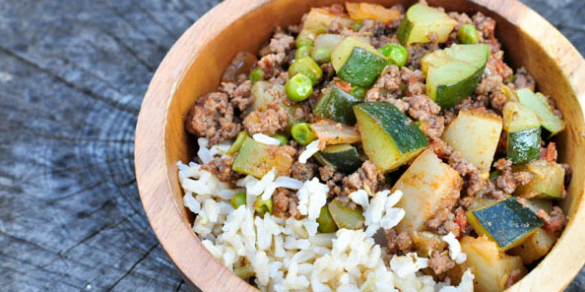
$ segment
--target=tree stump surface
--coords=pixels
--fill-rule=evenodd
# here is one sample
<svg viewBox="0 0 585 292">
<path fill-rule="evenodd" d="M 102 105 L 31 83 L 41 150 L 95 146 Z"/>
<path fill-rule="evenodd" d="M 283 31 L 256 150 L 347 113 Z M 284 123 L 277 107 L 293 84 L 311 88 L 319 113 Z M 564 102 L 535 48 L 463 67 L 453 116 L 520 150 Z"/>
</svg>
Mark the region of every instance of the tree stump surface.
<svg viewBox="0 0 585 292">
<path fill-rule="evenodd" d="M 0 290 L 20 292 L 51 291 L 190 291 L 163 251 L 150 228 L 139 199 L 134 172 L 133 147 L 135 126 L 142 98 L 155 69 L 175 40 L 196 20 L 220 1 L 212 0 L 2 0 L 0 7 Z M 540 13 L 564 33 L 581 52 L 585 53 L 585 0 L 522 0 Z M 583 270 L 566 291 L 585 291 L 585 274 Z"/>
</svg>

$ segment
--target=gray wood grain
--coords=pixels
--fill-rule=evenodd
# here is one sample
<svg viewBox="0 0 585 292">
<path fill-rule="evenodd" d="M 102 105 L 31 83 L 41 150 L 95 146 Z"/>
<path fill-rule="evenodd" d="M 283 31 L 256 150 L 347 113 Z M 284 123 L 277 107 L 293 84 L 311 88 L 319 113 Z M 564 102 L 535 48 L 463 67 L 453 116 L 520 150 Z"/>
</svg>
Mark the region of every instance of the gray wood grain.
<svg viewBox="0 0 585 292">
<path fill-rule="evenodd" d="M 151 231 L 139 201 L 133 169 L 133 145 L 135 124 L 142 98 L 153 72 L 169 48 L 186 28 L 219 1 L 211 0 L 0 0 L 0 291 L 188 291 Z M 524 0 L 527 4 L 541 13 L 566 34 L 581 52 L 585 52 L 585 20 L 581 17 L 585 9 L 583 0 Z M 585 291 L 585 277 L 582 273 L 566 291 Z"/>
</svg>

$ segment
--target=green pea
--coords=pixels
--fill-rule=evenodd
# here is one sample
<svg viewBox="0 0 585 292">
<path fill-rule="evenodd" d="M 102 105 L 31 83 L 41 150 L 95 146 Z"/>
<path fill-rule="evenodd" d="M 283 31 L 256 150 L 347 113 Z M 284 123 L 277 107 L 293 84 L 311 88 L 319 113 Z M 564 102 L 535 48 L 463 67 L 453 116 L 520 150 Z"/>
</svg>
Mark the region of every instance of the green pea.
<svg viewBox="0 0 585 292">
<path fill-rule="evenodd" d="M 313 46 L 303 46 L 298 48 L 295 54 L 295 59 L 299 59 L 303 57 L 310 56 L 313 49 Z"/>
<path fill-rule="evenodd" d="M 263 77 L 264 73 L 262 69 L 258 67 L 257 67 L 250 72 L 249 77 L 252 82 L 253 83 L 263 80 Z"/>
<path fill-rule="evenodd" d="M 278 145 L 282 146 L 288 144 L 289 140 L 288 139 L 285 135 L 278 133 L 272 137 L 278 139 L 280 142 L 280 144 Z"/>
<path fill-rule="evenodd" d="M 246 132 L 244 131 L 243 131 L 239 133 L 238 134 L 235 141 L 225 153 L 228 155 L 232 155 L 238 152 L 245 140 L 248 136 Z"/>
<path fill-rule="evenodd" d="M 458 32 L 458 38 L 461 43 L 466 44 L 477 44 L 479 40 L 479 36 L 477 31 L 474 25 L 470 24 L 467 24 L 460 26 Z"/>
<path fill-rule="evenodd" d="M 309 124 L 307 123 L 297 123 L 292 126 L 291 130 L 291 134 L 294 140 L 298 142 L 299 144 L 303 145 L 307 145 L 318 138 L 316 136 L 311 129 Z"/>
<path fill-rule="evenodd" d="M 238 207 L 242 205 L 246 205 L 246 194 L 244 193 L 238 193 L 234 195 L 231 200 L 231 204 L 234 209 L 238 209 Z"/>
<path fill-rule="evenodd" d="M 335 223 L 327 206 L 326 205 L 321 208 L 319 217 L 317 219 L 318 225 L 319 223 L 318 230 L 319 232 L 324 233 L 332 233 L 338 230 L 336 223 L 335 225 Z"/>
<path fill-rule="evenodd" d="M 513 83 L 515 82 L 515 78 L 514 74 L 511 74 L 506 78 L 508 84 L 509 83 Z"/>
<path fill-rule="evenodd" d="M 313 85 L 317 84 L 317 82 L 321 79 L 323 74 L 322 70 L 318 64 L 309 56 L 305 56 L 294 61 L 289 68 L 288 72 L 289 74 L 289 78 L 291 78 L 297 74 L 301 73 L 305 75 L 311 79 Z"/>
<path fill-rule="evenodd" d="M 319 48 L 312 51 L 312 57 L 317 63 L 322 64 L 327 63 L 331 61 L 331 50 L 327 48 Z"/>
<path fill-rule="evenodd" d="M 273 210 L 273 203 L 272 198 L 271 198 L 267 200 L 263 200 L 261 196 L 259 196 L 256 201 L 254 205 L 254 209 L 258 214 L 263 215 L 267 212 L 271 214 Z"/>
<path fill-rule="evenodd" d="M 288 97 L 292 101 L 299 102 L 306 99 L 313 93 L 313 89 L 311 79 L 305 75 L 301 73 L 295 75 L 287 81 L 285 87 L 285 91 Z"/>
<path fill-rule="evenodd" d="M 297 48 L 300 48 L 306 46 L 313 46 L 314 42 L 312 39 L 306 36 L 298 36 L 296 40 L 296 44 Z"/>
<path fill-rule="evenodd" d="M 402 45 L 398 44 L 388 44 L 378 49 L 381 54 L 388 58 L 389 64 L 393 64 L 399 67 L 403 67 L 406 63 L 408 59 L 408 51 Z"/>
<path fill-rule="evenodd" d="M 362 99 L 365 97 L 365 89 L 361 87 L 356 85 L 352 85 L 351 88 L 350 94 L 357 98 Z"/>
<path fill-rule="evenodd" d="M 363 24 L 363 21 L 362 20 L 358 20 L 353 23 L 351 28 L 353 29 L 351 30 L 357 31 L 362 28 Z"/>
</svg>

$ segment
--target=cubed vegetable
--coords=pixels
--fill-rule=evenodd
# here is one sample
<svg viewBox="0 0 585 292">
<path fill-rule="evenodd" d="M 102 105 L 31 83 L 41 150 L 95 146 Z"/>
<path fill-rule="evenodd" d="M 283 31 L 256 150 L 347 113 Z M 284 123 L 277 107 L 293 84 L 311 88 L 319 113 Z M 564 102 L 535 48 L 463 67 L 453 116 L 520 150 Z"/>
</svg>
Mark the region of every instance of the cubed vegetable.
<svg viewBox="0 0 585 292">
<path fill-rule="evenodd" d="M 309 39 L 314 41 L 317 36 L 321 34 L 326 33 L 329 26 L 339 15 L 332 13 L 326 9 L 322 8 L 312 8 L 310 12 L 308 13 L 304 22 L 303 23 L 303 28 L 299 34 L 299 38 L 304 38 Z M 340 18 L 344 26 L 349 27 L 353 22 L 350 18 L 346 17 L 342 17 Z"/>
<path fill-rule="evenodd" d="M 429 37 L 430 34 L 436 34 L 436 42 L 443 43 L 448 39 L 449 35 L 457 23 L 454 19 L 450 18 L 446 13 L 438 9 L 421 4 L 415 4 L 408 9 L 398 29 L 398 37 L 401 43 L 405 45 L 416 43 L 427 43 L 431 41 Z"/>
<path fill-rule="evenodd" d="M 357 118 L 363 145 L 364 151 L 370 160 L 376 165 L 378 169 L 385 171 L 393 170 L 409 161 L 428 146 L 428 140 L 416 124 L 397 108 L 393 105 L 387 102 L 379 101 L 381 102 L 370 102 L 357 105 L 353 108 Z"/>
<path fill-rule="evenodd" d="M 454 45 L 443 50 L 437 50 L 425 56 L 421 61 L 421 68 L 427 78 L 426 83 L 427 95 L 443 108 L 450 108 L 459 103 L 464 99 L 473 94 L 478 84 L 481 80 L 486 64 L 489 58 L 489 46 L 485 44 L 467 45 Z"/>
<path fill-rule="evenodd" d="M 347 82 L 360 86 L 369 88 L 376 80 L 387 64 L 386 58 L 382 55 L 366 40 L 355 37 L 347 37 L 340 43 L 332 53 L 332 62 L 333 66 L 336 71 L 339 78 Z"/>
<path fill-rule="evenodd" d="M 363 3 L 346 2 L 346 8 L 351 18 L 355 20 L 364 20 L 371 19 L 380 21 L 386 23 L 392 22 L 400 19 L 401 15 L 400 11 L 396 9 L 388 9 L 383 6 L 375 4 L 366 3 L 362 2 Z"/>
<path fill-rule="evenodd" d="M 336 231 L 338 229 L 336 224 L 332 217 L 330 212 L 327 206 L 323 206 L 320 211 L 320 215 L 317 219 L 318 225 L 319 223 L 318 230 L 319 232 L 324 233 L 332 233 Z"/>
<path fill-rule="evenodd" d="M 321 49 L 329 49 L 332 53 L 340 42 L 341 43 L 344 39 L 344 37 L 338 34 L 321 34 L 315 39 L 314 46 L 314 50 Z"/>
<path fill-rule="evenodd" d="M 333 199 L 328 205 L 328 209 L 331 216 L 339 228 L 344 228 L 349 229 L 356 230 L 360 228 L 364 225 L 365 219 L 363 215 L 362 216 L 363 210 L 359 205 L 354 208 L 344 205 L 336 199 Z"/>
<path fill-rule="evenodd" d="M 520 103 L 530 108 L 535 112 L 538 117 L 543 128 L 552 134 L 549 134 L 552 136 L 564 130 L 565 128 L 565 124 L 563 120 L 558 116 L 554 114 L 552 106 L 548 102 L 547 98 L 543 95 L 538 93 L 534 93 L 525 87 L 524 89 L 517 90 L 517 93 Z"/>
<path fill-rule="evenodd" d="M 321 142 L 327 145 L 345 144 L 349 144 L 359 142 L 361 139 L 360 135 L 354 127 L 350 127 L 340 123 L 336 123 L 330 120 L 324 119 L 310 125 L 310 129 L 311 128 L 313 132 Z"/>
<path fill-rule="evenodd" d="M 528 237 L 545 223 L 539 218 L 529 209 L 520 204 L 515 197 L 512 197 L 478 209 L 467 211 L 467 216 L 469 224 L 473 227 L 477 234 L 486 236 L 497 243 L 500 250 L 504 251 L 519 245 Z"/>
<path fill-rule="evenodd" d="M 521 245 L 514 248 L 509 251 L 510 254 L 518 256 L 522 258 L 522 262 L 526 265 L 528 265 L 539 259 L 543 257 L 548 253 L 555 243 L 558 238 L 554 235 L 547 232 L 542 228 L 538 228 L 529 238 L 524 241 Z"/>
<path fill-rule="evenodd" d="M 288 175 L 290 172 L 290 168 L 294 160 L 290 153 L 285 148 L 274 145 L 267 145 L 256 142 L 254 139 L 247 137 L 234 161 L 232 168 L 235 171 L 243 174 L 250 175 L 261 178 L 275 167 L 280 175 Z"/>
<path fill-rule="evenodd" d="M 443 133 L 442 139 L 462 154 L 463 158 L 484 171 L 489 171 L 496 151 L 502 129 L 502 119 L 497 115 L 485 111 L 477 110 L 461 110 L 458 115 L 451 123 Z"/>
<path fill-rule="evenodd" d="M 462 250 L 467 256 L 466 264 L 471 268 L 475 276 L 474 283 L 474 292 L 500 292 L 505 290 L 505 285 L 512 272 L 519 270 L 522 276 L 527 273 L 527 269 L 523 266 L 521 257 L 515 256 L 510 256 L 498 250 L 496 243 L 485 237 L 474 238 L 469 236 L 465 236 L 460 240 Z"/>
<path fill-rule="evenodd" d="M 504 106 L 503 113 L 503 126 L 507 133 L 507 158 L 511 160 L 515 164 L 524 164 L 539 158 L 541 139 L 540 121 L 532 109 L 517 102 L 510 101 Z"/>
<path fill-rule="evenodd" d="M 564 183 L 565 171 L 561 164 L 554 162 L 548 162 L 544 160 L 536 160 L 524 165 L 514 167 L 514 170 L 519 171 L 529 171 L 534 176 L 528 184 L 520 186 L 515 190 L 515 195 L 526 198 L 562 199 L 564 191 Z"/>
<path fill-rule="evenodd" d="M 359 99 L 335 85 L 331 85 L 320 99 L 314 109 L 314 113 L 318 116 L 330 119 L 344 124 L 353 125 L 356 121 L 352 107 L 364 101 Z"/>
<path fill-rule="evenodd" d="M 426 229 L 425 223 L 434 216 L 439 209 L 448 206 L 453 206 L 459 198 L 463 181 L 458 172 L 440 160 L 432 150 L 427 149 L 421 153 L 399 179 L 393 187 L 392 192 L 400 189 L 403 193 L 403 199 L 398 202 L 397 207 L 405 210 L 405 216 L 396 228 L 400 232 L 405 231 L 409 232 L 416 231 L 422 231 Z"/>
<path fill-rule="evenodd" d="M 285 95 L 285 86 L 278 84 L 271 84 L 266 81 L 259 81 L 255 82 L 252 88 L 252 94 L 254 101 L 251 106 L 246 109 L 247 113 L 258 110 L 261 111 L 266 111 L 268 108 L 268 104 L 272 103 L 278 98 Z M 302 104 L 290 104 L 281 102 L 277 105 L 285 110 L 288 116 L 288 121 L 287 132 L 291 126 L 299 121 L 296 119 L 295 114 L 297 111 L 302 109 Z"/>
<path fill-rule="evenodd" d="M 335 170 L 342 173 L 351 173 L 360 167 L 362 163 L 360 159 L 356 148 L 348 144 L 341 144 L 335 145 L 328 146 L 323 150 L 317 153 L 316 156 L 317 160 L 323 165 L 328 165 L 334 167 Z"/>
</svg>

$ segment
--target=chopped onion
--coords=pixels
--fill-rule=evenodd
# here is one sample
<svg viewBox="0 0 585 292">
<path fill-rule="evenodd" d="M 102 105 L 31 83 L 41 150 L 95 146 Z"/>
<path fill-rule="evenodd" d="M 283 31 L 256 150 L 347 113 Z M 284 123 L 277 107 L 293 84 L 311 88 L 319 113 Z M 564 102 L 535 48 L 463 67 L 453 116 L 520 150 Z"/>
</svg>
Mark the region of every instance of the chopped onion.
<svg viewBox="0 0 585 292">
<path fill-rule="evenodd" d="M 299 160 L 298 161 L 303 164 L 307 162 L 307 160 L 319 151 L 319 148 L 320 140 L 318 139 L 308 144 L 304 152 L 299 156 Z"/>
<path fill-rule="evenodd" d="M 257 142 L 268 145 L 280 145 L 280 140 L 277 139 L 260 133 L 258 133 L 253 135 L 253 139 Z"/>
</svg>

